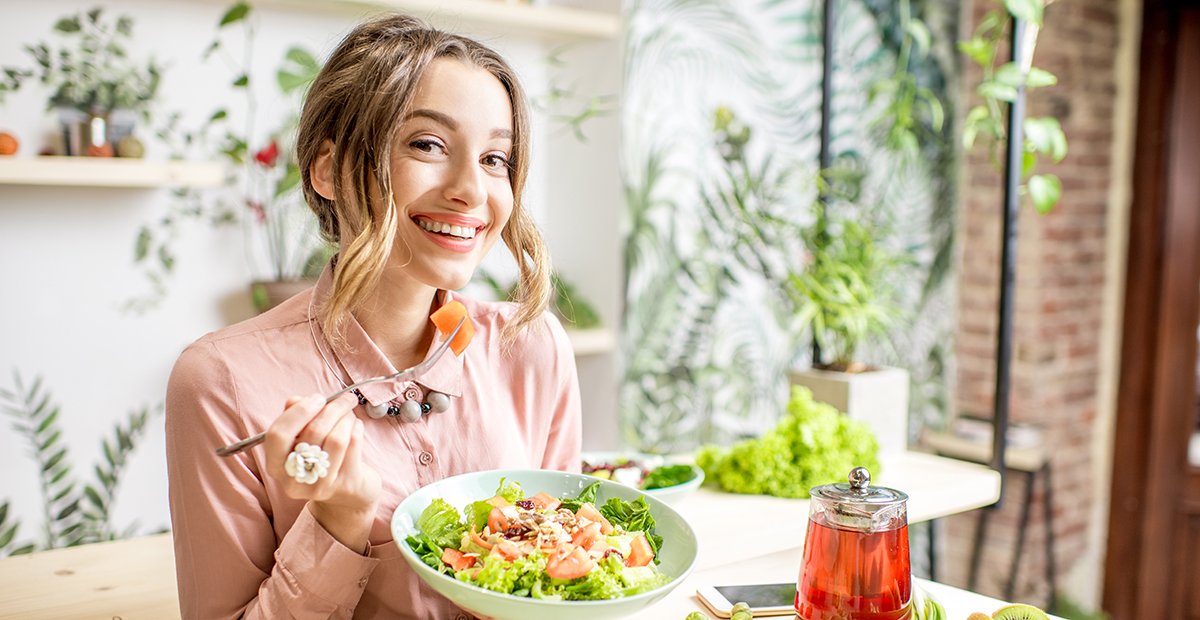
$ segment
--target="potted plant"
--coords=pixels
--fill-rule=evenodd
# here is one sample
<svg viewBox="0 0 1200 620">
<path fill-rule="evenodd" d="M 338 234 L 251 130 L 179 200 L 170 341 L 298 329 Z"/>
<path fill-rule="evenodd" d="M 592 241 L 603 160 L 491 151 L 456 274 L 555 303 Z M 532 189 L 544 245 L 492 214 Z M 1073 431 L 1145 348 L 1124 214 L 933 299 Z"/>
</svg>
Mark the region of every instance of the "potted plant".
<svg viewBox="0 0 1200 620">
<path fill-rule="evenodd" d="M 64 17 L 55 22 L 53 31 L 61 40 L 61 44 L 42 42 L 24 47 L 36 65 L 34 69 L 6 66 L 0 79 L 0 102 L 5 93 L 19 89 L 26 80 L 35 76 L 52 91 L 47 109 L 58 109 L 64 128 L 64 154 L 72 155 L 112 156 L 117 149 L 130 156 L 141 156 L 141 145 L 132 138 L 121 145 L 121 139 L 132 134 L 134 114 L 147 120 L 149 107 L 157 95 L 162 68 L 152 59 L 144 64 L 131 58 L 125 45 L 132 39 L 133 19 L 127 15 L 120 16 L 114 21 L 105 21 L 101 7 Z M 113 118 L 125 113 L 126 118 Z"/>
<path fill-rule="evenodd" d="M 868 364 L 856 357 L 862 344 L 884 336 L 902 317 L 896 283 L 902 279 L 902 271 L 909 263 L 908 258 L 881 245 L 882 229 L 848 220 L 823 223 L 806 230 L 804 237 L 812 255 L 804 269 L 790 277 L 788 293 L 797 309 L 799 323 L 809 327 L 820 349 L 820 359 L 813 359 L 812 368 L 790 371 L 790 384 L 808 387 L 816 400 L 833 405 L 851 418 L 866 422 L 878 438 L 881 452 L 903 451 L 907 445 L 909 375 L 905 369 Z"/>
<path fill-rule="evenodd" d="M 268 277 L 251 282 L 251 299 L 260 313 L 313 285 L 336 249 L 321 240 L 317 234 L 315 218 L 304 202 L 299 190 L 300 173 L 292 147 L 281 152 L 280 137 L 275 137 L 264 147 L 256 151 L 246 167 L 245 199 L 249 223 L 259 234 L 251 236 L 252 250 L 261 256 L 268 267 Z"/>
</svg>

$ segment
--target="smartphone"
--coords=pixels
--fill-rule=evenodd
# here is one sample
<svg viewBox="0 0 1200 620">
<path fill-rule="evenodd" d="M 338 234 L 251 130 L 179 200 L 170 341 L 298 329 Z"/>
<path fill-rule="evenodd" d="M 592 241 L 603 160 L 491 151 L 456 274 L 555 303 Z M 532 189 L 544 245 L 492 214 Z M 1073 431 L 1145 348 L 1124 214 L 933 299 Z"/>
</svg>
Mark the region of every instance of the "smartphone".
<svg viewBox="0 0 1200 620">
<path fill-rule="evenodd" d="M 703 604 L 720 618 L 730 618 L 735 603 L 744 602 L 749 605 L 754 616 L 778 616 L 795 614 L 794 606 L 797 589 L 795 581 L 788 583 L 736 585 L 706 586 L 698 589 L 697 594 Z"/>
</svg>

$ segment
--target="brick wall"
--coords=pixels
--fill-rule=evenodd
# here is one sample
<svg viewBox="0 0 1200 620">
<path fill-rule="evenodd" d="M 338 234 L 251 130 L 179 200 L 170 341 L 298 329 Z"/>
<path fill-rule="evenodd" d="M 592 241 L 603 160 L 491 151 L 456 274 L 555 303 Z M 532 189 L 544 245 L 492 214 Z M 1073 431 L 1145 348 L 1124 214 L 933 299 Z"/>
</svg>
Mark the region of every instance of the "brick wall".
<svg viewBox="0 0 1200 620">
<path fill-rule="evenodd" d="M 1105 266 L 1106 222 L 1113 134 L 1119 4 L 1112 0 L 1059 0 L 1046 9 L 1046 27 L 1041 34 L 1034 63 L 1058 75 L 1059 85 L 1030 93 L 1028 113 L 1032 116 L 1052 114 L 1060 118 L 1071 147 L 1068 157 L 1062 164 L 1045 167 L 1063 179 L 1063 198 L 1054 212 L 1043 217 L 1026 204 L 1019 219 L 1010 420 L 1044 425 L 1054 470 L 1054 529 L 1059 585 L 1083 553 L 1094 498 L 1092 444 L 1096 424 Z M 1001 177 L 982 148 L 966 156 L 960 214 L 960 263 L 956 406 L 960 414 L 990 416 L 993 397 L 1000 247 Z M 977 588 L 984 593 L 1002 597 L 1014 546 L 1025 477 L 1011 474 L 1004 507 L 991 516 Z M 1032 524 L 1026 536 L 1015 598 L 1039 604 L 1045 602 L 1043 550 L 1046 533 L 1041 524 L 1044 496 L 1040 485 L 1034 496 Z M 976 519 L 973 513 L 948 520 L 940 580 L 965 586 Z M 968 13 L 976 23 L 996 2 L 975 0 Z M 978 72 L 968 71 L 963 82 L 968 88 L 978 83 Z"/>
</svg>

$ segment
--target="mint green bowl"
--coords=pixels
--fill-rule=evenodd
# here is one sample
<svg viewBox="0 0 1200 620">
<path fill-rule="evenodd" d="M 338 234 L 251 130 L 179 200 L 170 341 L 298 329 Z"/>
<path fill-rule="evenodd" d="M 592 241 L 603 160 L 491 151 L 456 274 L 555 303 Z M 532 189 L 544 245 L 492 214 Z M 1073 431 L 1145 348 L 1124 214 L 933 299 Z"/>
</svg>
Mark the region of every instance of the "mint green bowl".
<svg viewBox="0 0 1200 620">
<path fill-rule="evenodd" d="M 549 601 L 502 594 L 459 581 L 427 566 L 405 543 L 405 539 L 416 530 L 415 523 L 424 509 L 437 497 L 460 509 L 472 502 L 493 497 L 502 478 L 520 483 L 528 496 L 542 491 L 557 497 L 575 497 L 590 484 L 601 482 L 596 501 L 600 505 L 612 497 L 634 502 L 642 493 L 634 488 L 581 474 L 540 470 L 493 470 L 459 475 L 432 483 L 409 495 L 395 510 L 391 523 L 392 536 L 412 570 L 434 589 L 460 607 L 475 614 L 500 620 L 587 620 L 626 617 L 660 600 L 681 583 L 693 569 L 698 549 L 696 536 L 689 524 L 673 508 L 649 495 L 646 500 L 656 523 L 656 531 L 664 540 L 659 556 L 659 570 L 673 579 L 656 590 L 618 599 L 591 601 Z"/>
</svg>

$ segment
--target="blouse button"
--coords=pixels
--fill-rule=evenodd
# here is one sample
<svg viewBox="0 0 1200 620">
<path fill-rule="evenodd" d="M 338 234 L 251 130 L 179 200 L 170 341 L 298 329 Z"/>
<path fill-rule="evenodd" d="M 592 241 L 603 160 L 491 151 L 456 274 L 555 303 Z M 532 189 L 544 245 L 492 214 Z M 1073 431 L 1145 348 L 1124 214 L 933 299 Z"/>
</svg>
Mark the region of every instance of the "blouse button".
<svg viewBox="0 0 1200 620">
<path fill-rule="evenodd" d="M 403 396 L 405 400 L 409 400 L 418 401 L 422 400 L 422 393 L 420 388 L 414 384 L 408 384 L 403 391 Z"/>
<path fill-rule="evenodd" d="M 365 588 L 368 582 L 368 578 L 366 577 L 362 577 L 358 582 L 358 586 L 361 588 Z"/>
<path fill-rule="evenodd" d="M 422 451 L 419 455 L 418 459 L 421 465 L 428 465 L 433 461 L 433 456 L 430 452 L 426 451 Z"/>
<path fill-rule="evenodd" d="M 464 614 L 459 614 L 455 616 L 455 620 L 470 620 L 470 618 Z"/>
</svg>

